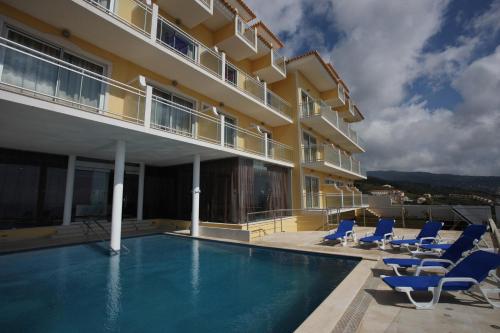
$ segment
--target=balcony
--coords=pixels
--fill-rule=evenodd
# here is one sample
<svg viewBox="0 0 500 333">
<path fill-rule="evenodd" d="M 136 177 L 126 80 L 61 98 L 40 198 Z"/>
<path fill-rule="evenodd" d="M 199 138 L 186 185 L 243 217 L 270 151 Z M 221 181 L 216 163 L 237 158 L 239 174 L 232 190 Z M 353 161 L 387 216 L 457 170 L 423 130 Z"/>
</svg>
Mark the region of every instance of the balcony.
<svg viewBox="0 0 500 333">
<path fill-rule="evenodd" d="M 315 145 L 317 146 L 302 147 L 302 166 L 317 171 L 351 179 L 366 179 L 366 174 L 361 167 L 361 163 L 357 160 L 331 145 Z"/>
<path fill-rule="evenodd" d="M 213 0 L 158 0 L 158 4 L 160 8 L 164 9 L 168 9 L 169 14 L 174 17 L 180 19 L 182 23 L 189 28 L 192 28 L 200 24 L 213 15 Z"/>
<path fill-rule="evenodd" d="M 368 206 L 363 194 L 357 190 L 342 190 L 335 193 L 306 193 L 304 197 L 305 208 L 314 209 L 325 209 L 332 210 L 332 213 L 339 212 L 343 212 L 359 208 L 369 207 Z"/>
<path fill-rule="evenodd" d="M 107 148 L 115 137 L 128 141 L 127 153 L 134 159 L 161 165 L 186 163 L 187 156 L 197 152 L 205 159 L 214 159 L 235 156 L 243 156 L 286 166 L 293 166 L 293 151 L 290 147 L 269 139 L 264 135 L 225 123 L 224 118 L 185 107 L 152 94 L 153 90 L 143 77 L 135 86 L 128 85 L 19 44 L 0 38 L 0 51 L 4 56 L 0 64 L 3 68 L 0 78 L 0 106 L 4 111 L 0 117 L 2 128 L 0 139 L 6 146 L 21 149 L 37 150 L 55 153 L 66 153 L 70 151 L 81 151 L 93 158 L 110 158 Z M 30 133 L 20 137 L 18 133 Z"/>
<path fill-rule="evenodd" d="M 351 129 L 350 125 L 341 118 L 338 112 L 333 110 L 331 107 L 321 100 L 317 100 L 306 104 L 300 104 L 301 116 L 301 122 L 306 126 L 313 129 L 326 138 L 348 151 L 355 152 L 364 152 L 363 144 L 355 131 Z"/>
<path fill-rule="evenodd" d="M 279 56 L 275 50 L 271 48 L 271 52 L 256 60 L 252 64 L 252 72 L 260 78 L 268 83 L 271 83 L 282 80 L 286 78 L 286 58 L 283 56 Z"/>
<path fill-rule="evenodd" d="M 329 105 L 333 107 L 339 107 L 344 106 L 346 102 L 346 98 L 344 86 L 341 84 L 337 84 L 337 88 L 332 90 L 326 91 L 321 93 L 321 99 L 323 100 Z"/>
<path fill-rule="evenodd" d="M 197 41 L 163 17 L 157 15 L 158 6 L 148 6 L 136 0 L 115 0 L 113 8 L 104 7 L 94 0 L 52 0 L 50 7 L 37 0 L 16 1 L 12 0 L 4 0 L 10 5 L 54 26 L 68 29 L 71 33 L 101 48 L 118 55 L 144 68 L 177 82 L 228 106 L 244 113 L 253 118 L 263 121 L 270 126 L 280 126 L 292 123 L 291 113 L 283 113 L 287 108 L 273 109 L 273 104 L 267 103 L 265 98 L 268 94 L 264 85 L 250 75 L 226 62 L 225 54 L 208 47 Z M 237 75 L 230 77 L 224 74 L 230 66 Z M 234 76 L 245 77 L 244 82 L 235 80 Z M 73 20 L 77 16 L 80 20 Z"/>
<path fill-rule="evenodd" d="M 219 30 L 215 34 L 215 45 L 221 49 L 237 61 L 241 61 L 254 55 L 257 53 L 257 30 L 249 25 L 239 16 L 235 14 L 234 22 Z"/>
</svg>

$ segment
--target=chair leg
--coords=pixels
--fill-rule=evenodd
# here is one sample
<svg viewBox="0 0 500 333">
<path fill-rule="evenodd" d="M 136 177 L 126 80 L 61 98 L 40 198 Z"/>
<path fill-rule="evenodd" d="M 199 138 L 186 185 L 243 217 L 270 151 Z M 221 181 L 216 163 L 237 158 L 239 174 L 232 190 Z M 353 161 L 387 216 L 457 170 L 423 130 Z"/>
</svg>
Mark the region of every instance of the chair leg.
<svg viewBox="0 0 500 333">
<path fill-rule="evenodd" d="M 429 310 L 434 309 L 436 305 L 439 301 L 440 295 L 440 291 L 438 292 L 433 291 L 435 290 L 431 290 L 432 296 L 432 300 L 428 302 L 419 302 L 415 301 L 411 295 L 411 291 L 405 291 L 406 294 L 408 298 L 413 305 L 415 305 L 416 309 L 421 310 Z"/>
<path fill-rule="evenodd" d="M 500 301 L 494 301 L 489 298 L 487 294 L 490 293 L 500 293 L 500 288 L 481 288 L 480 286 L 476 286 L 476 287 L 485 299 L 494 309 L 496 308 L 500 308 Z"/>
</svg>

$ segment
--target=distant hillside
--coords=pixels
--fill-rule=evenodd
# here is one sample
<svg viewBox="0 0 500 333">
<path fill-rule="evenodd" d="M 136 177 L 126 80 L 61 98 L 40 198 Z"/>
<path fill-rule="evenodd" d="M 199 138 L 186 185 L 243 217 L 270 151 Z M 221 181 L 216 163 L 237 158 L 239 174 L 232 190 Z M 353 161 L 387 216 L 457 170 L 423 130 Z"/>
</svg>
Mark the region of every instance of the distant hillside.
<svg viewBox="0 0 500 333">
<path fill-rule="evenodd" d="M 465 191 L 476 192 L 480 192 L 492 194 L 500 190 L 500 177 L 492 176 L 466 176 L 446 174 L 437 174 L 422 172 L 410 172 L 388 171 L 369 171 L 367 175 L 371 178 L 375 178 L 389 182 L 396 183 L 409 183 L 425 185 L 431 188 L 450 188 L 461 189 Z"/>
</svg>

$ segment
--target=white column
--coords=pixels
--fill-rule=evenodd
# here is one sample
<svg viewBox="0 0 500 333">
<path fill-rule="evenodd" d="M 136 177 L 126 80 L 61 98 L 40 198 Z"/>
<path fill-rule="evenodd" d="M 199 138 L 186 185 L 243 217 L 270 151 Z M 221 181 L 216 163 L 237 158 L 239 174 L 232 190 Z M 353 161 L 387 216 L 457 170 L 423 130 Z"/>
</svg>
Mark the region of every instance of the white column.
<svg viewBox="0 0 500 333">
<path fill-rule="evenodd" d="M 114 183 L 113 192 L 112 213 L 111 236 L 110 246 L 113 250 L 118 252 L 120 250 L 121 236 L 122 213 L 123 197 L 123 185 L 125 166 L 125 142 L 121 140 L 116 142 L 116 143 L 114 174 Z"/>
<path fill-rule="evenodd" d="M 268 97 L 267 90 L 268 90 L 267 86 L 267 82 L 264 81 L 263 83 L 264 97 L 264 104 L 267 105 L 268 105 Z"/>
<path fill-rule="evenodd" d="M 143 218 L 143 209 L 144 189 L 145 169 L 145 165 L 144 163 L 140 163 L 139 170 L 138 190 L 137 207 L 137 220 L 142 222 Z"/>
<path fill-rule="evenodd" d="M 151 33 L 150 37 L 153 42 L 156 42 L 157 34 L 157 30 L 158 12 L 159 8 L 157 4 L 153 3 L 152 5 L 152 9 L 151 28 Z"/>
<path fill-rule="evenodd" d="M 223 52 L 221 52 L 221 66 L 222 68 L 221 77 L 224 82 L 226 79 L 226 74 L 225 76 L 226 70 L 226 54 Z"/>
<path fill-rule="evenodd" d="M 199 236 L 199 208 L 200 186 L 200 155 L 196 154 L 194 157 L 193 168 L 193 181 L 192 212 L 192 216 L 191 235 L 195 237 Z"/>
<path fill-rule="evenodd" d="M 73 198 L 74 186 L 75 167 L 76 163 L 76 156 L 71 154 L 68 158 L 67 174 L 66 181 L 63 218 L 63 225 L 69 225 L 71 222 L 71 215 Z"/>
<path fill-rule="evenodd" d="M 220 140 L 220 144 L 223 148 L 225 145 L 225 118 L 224 114 L 221 114 L 220 117 L 220 125 L 221 131 Z"/>
<path fill-rule="evenodd" d="M 264 132 L 264 147 L 265 157 L 267 158 L 269 157 L 269 153 L 268 148 L 269 148 L 268 141 L 268 133 L 266 132 Z"/>
<path fill-rule="evenodd" d="M 147 84 L 146 89 L 145 106 L 144 125 L 146 128 L 150 128 L 151 124 L 152 103 L 152 99 L 153 87 L 148 85 Z"/>
</svg>

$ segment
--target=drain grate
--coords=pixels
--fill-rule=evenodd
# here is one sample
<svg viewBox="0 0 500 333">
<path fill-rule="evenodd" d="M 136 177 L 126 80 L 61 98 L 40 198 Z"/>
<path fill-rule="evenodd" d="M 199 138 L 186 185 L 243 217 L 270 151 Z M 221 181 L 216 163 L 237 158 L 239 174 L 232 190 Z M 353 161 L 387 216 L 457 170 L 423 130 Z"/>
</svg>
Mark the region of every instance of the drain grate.
<svg viewBox="0 0 500 333">
<path fill-rule="evenodd" d="M 366 312 L 372 298 L 366 291 L 368 289 L 375 289 L 380 282 L 379 278 L 372 276 L 365 283 L 362 288 L 355 297 L 335 327 L 332 332 L 335 333 L 352 333 L 356 332 L 360 324 L 362 319 Z M 376 268 L 383 267 L 380 263 Z"/>
</svg>

